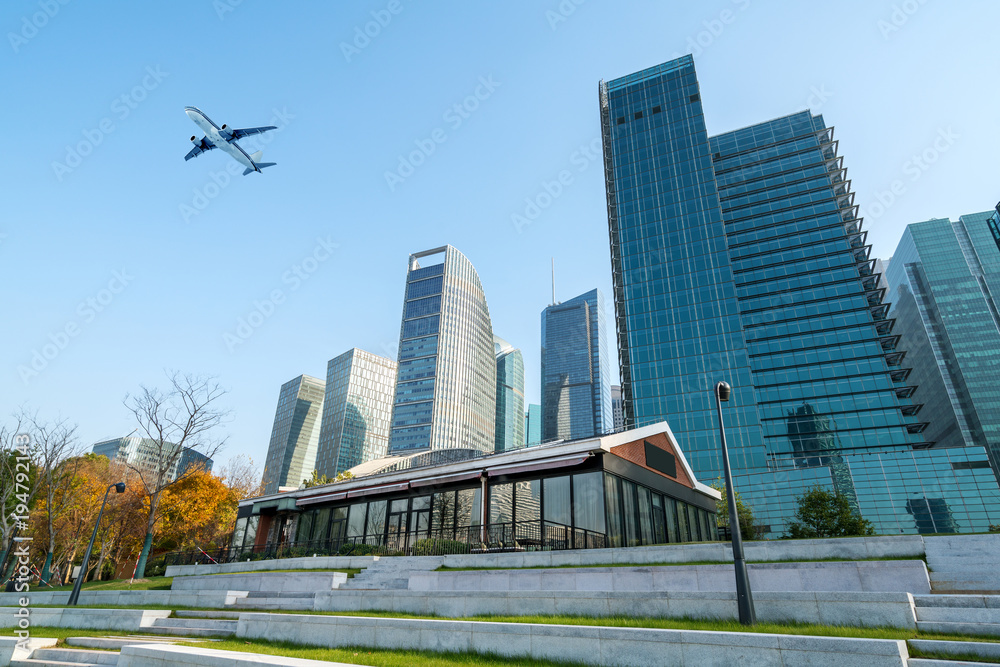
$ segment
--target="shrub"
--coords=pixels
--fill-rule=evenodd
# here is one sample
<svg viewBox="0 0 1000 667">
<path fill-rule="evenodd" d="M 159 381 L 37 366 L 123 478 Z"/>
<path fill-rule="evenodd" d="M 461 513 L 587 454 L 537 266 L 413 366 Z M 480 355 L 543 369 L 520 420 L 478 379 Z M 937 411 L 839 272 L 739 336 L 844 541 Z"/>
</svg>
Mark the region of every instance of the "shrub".
<svg viewBox="0 0 1000 667">
<path fill-rule="evenodd" d="M 413 556 L 432 555 L 459 554 L 469 553 L 470 547 L 468 544 L 455 540 L 426 538 L 419 540 L 413 546 Z"/>
<path fill-rule="evenodd" d="M 989 527 L 989 532 L 994 533 L 1000 533 L 1000 524 L 991 524 Z"/>
</svg>

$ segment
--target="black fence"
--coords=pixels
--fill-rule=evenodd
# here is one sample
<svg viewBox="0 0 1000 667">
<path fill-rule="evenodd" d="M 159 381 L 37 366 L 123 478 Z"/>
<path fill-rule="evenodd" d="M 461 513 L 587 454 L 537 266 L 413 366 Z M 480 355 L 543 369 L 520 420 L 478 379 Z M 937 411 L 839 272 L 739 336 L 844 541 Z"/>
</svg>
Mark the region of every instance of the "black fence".
<svg viewBox="0 0 1000 667">
<path fill-rule="evenodd" d="M 544 521 L 489 524 L 484 531 L 480 526 L 447 530 L 356 536 L 324 540 L 298 541 L 200 551 L 174 552 L 165 554 L 158 568 L 176 565 L 206 564 L 299 557 L 368 555 L 389 556 L 416 556 L 517 551 L 534 551 L 603 548 L 608 545 L 605 534 Z"/>
</svg>

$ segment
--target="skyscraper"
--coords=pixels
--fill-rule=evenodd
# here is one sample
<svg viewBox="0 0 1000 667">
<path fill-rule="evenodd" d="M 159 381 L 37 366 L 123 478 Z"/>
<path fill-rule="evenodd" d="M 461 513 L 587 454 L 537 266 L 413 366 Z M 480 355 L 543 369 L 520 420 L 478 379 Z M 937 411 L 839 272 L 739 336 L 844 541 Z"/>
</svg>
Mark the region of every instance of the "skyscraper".
<svg viewBox="0 0 1000 667">
<path fill-rule="evenodd" d="M 621 386 L 619 385 L 613 385 L 611 388 L 613 426 L 616 431 L 624 428 L 624 418 L 622 409 Z"/>
<path fill-rule="evenodd" d="M 605 331 L 606 326 L 603 294 L 596 289 L 565 302 L 549 306 L 541 313 L 541 341 L 542 441 L 584 438 L 609 432 L 613 429 L 611 406 L 610 364 Z"/>
<path fill-rule="evenodd" d="M 490 315 L 479 277 L 470 261 L 454 247 L 445 246 L 410 255 L 400 336 L 398 366 L 389 449 L 389 454 L 410 454 L 421 450 L 463 448 L 492 453 L 495 445 L 496 397 L 496 365 Z"/>
<path fill-rule="evenodd" d="M 907 350 L 905 365 L 913 368 L 909 382 L 918 386 L 916 397 L 926 404 L 920 416 L 930 422 L 923 436 L 937 448 L 973 446 L 987 450 L 994 472 L 1000 475 L 1000 396 L 996 389 L 996 379 L 1000 374 L 1000 315 L 994 295 L 1000 295 L 1000 253 L 989 225 L 992 212 L 961 216 L 956 223 L 942 218 L 907 226 L 886 271 L 893 305 L 889 316 L 897 320 L 895 333 L 901 336 L 901 346 Z M 988 470 L 985 460 L 972 463 Z"/>
<path fill-rule="evenodd" d="M 276 493 L 283 487 L 297 488 L 304 479 L 310 478 L 315 466 L 319 437 L 325 385 L 324 381 L 306 375 L 302 375 L 282 385 L 263 474 L 264 493 Z"/>
<path fill-rule="evenodd" d="M 494 336 L 497 380 L 496 389 L 496 400 L 495 451 L 500 452 L 520 448 L 525 445 L 524 400 L 524 364 L 521 352 L 499 337 Z"/>
<path fill-rule="evenodd" d="M 176 459 L 167 472 L 167 478 L 171 481 L 184 474 L 193 466 L 199 466 L 210 472 L 213 465 L 212 459 L 193 449 L 187 447 L 177 455 L 177 444 L 166 442 L 161 450 L 157 440 L 135 436 L 129 436 L 94 443 L 92 450 L 94 454 L 106 456 L 110 459 L 153 472 L 160 461 L 165 462 L 176 455 Z"/>
<path fill-rule="evenodd" d="M 525 432 L 526 446 L 531 446 L 541 444 L 541 431 L 542 409 L 540 404 L 528 404 L 525 416 Z"/>
<path fill-rule="evenodd" d="M 361 463 L 386 456 L 387 451 L 394 389 L 397 372 L 396 362 L 357 348 L 353 348 L 328 362 L 320 432 L 315 468 L 320 474 L 331 478 Z"/>
<path fill-rule="evenodd" d="M 721 379 L 733 385 L 733 396 L 724 408 L 730 454 L 737 486 L 772 535 L 783 532 L 801 494 L 817 484 L 841 491 L 881 533 L 917 532 L 918 521 L 907 502 L 917 497 L 938 498 L 948 505 L 960 531 L 980 530 L 998 489 L 984 486 L 968 467 L 977 457 L 965 449 L 928 450 L 906 375 L 873 264 L 834 134 L 821 117 L 803 112 L 709 138 L 692 57 L 685 57 L 599 85 L 624 420 L 627 427 L 668 420 L 698 478 L 711 479 L 722 475 L 712 387 Z M 979 494 L 962 493 L 961 484 L 978 483 Z"/>
</svg>

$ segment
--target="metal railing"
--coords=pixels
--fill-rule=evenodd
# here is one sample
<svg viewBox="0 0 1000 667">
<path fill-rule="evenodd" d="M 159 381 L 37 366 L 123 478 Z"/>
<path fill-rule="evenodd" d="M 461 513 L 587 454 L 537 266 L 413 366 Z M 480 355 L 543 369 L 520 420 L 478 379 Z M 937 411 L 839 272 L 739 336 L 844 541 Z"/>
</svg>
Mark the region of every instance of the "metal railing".
<svg viewBox="0 0 1000 667">
<path fill-rule="evenodd" d="M 495 552 L 605 548 L 608 541 L 605 534 L 546 521 L 525 521 L 489 524 L 484 531 L 479 526 L 387 534 L 342 537 L 322 540 L 274 542 L 244 547 L 235 547 L 204 551 L 171 552 L 164 555 L 161 566 L 221 563 L 298 557 L 350 555 L 413 556 Z"/>
</svg>

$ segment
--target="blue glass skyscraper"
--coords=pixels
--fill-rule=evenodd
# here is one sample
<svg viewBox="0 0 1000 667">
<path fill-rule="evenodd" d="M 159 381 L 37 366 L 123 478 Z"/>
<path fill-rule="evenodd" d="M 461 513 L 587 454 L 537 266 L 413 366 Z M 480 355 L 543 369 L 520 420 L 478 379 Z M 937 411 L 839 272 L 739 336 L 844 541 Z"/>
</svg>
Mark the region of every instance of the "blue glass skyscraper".
<svg viewBox="0 0 1000 667">
<path fill-rule="evenodd" d="M 500 337 L 494 336 L 494 343 L 496 358 L 496 437 L 495 451 L 500 452 L 522 448 L 525 444 L 524 362 L 522 352 Z"/>
<path fill-rule="evenodd" d="M 607 350 L 604 300 L 601 291 L 596 289 L 562 303 L 552 305 L 544 309 L 541 316 L 541 340 L 542 442 L 561 439 L 574 439 L 599 435 L 612 430 L 610 363 Z"/>
<path fill-rule="evenodd" d="M 920 384 L 916 396 L 926 404 L 922 416 L 931 422 L 925 434 L 935 447 L 967 447 L 986 448 L 993 470 L 985 458 L 969 465 L 985 471 L 1000 473 L 1000 393 L 995 382 L 1000 373 L 1000 315 L 994 296 L 1000 294 L 1000 253 L 989 225 L 992 212 L 962 216 L 957 222 L 941 219 L 908 225 L 886 271 L 892 300 L 891 317 L 897 320 L 896 331 L 907 351 L 906 365 L 913 368 L 911 379 Z"/>
<path fill-rule="evenodd" d="M 624 420 L 627 427 L 668 420 L 698 478 L 713 479 L 722 474 L 712 394 L 715 381 L 728 380 L 735 388 L 724 413 L 736 483 L 772 535 L 783 532 L 796 507 L 796 498 L 814 484 L 839 489 L 881 533 L 915 532 L 923 518 L 917 505 L 947 505 L 958 531 L 979 530 L 991 499 L 965 497 L 960 487 L 968 479 L 966 450 L 927 450 L 918 413 L 890 319 L 836 141 L 821 117 L 803 112 L 709 138 L 693 60 L 688 56 L 599 85 Z"/>
</svg>

